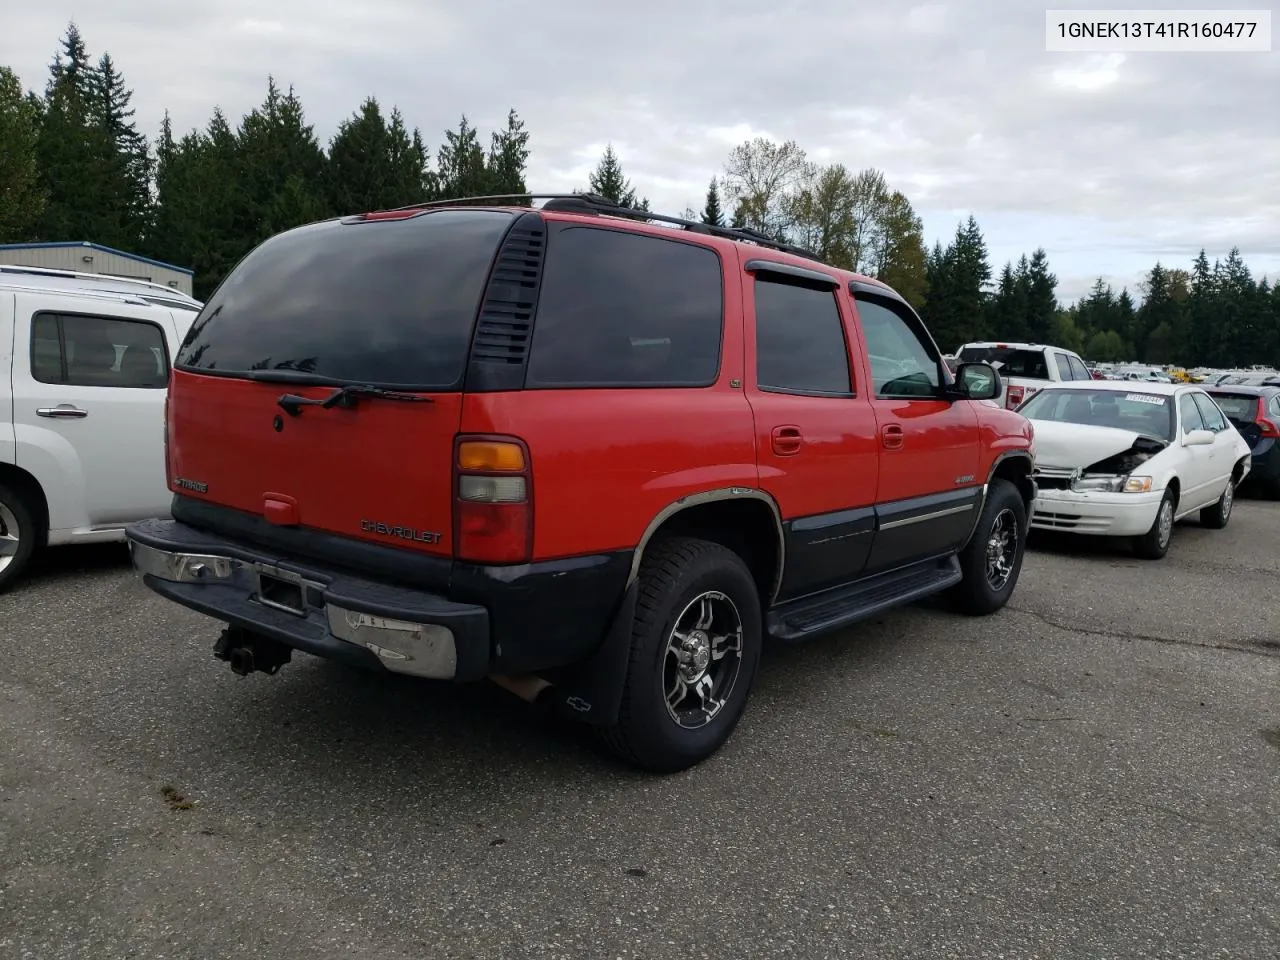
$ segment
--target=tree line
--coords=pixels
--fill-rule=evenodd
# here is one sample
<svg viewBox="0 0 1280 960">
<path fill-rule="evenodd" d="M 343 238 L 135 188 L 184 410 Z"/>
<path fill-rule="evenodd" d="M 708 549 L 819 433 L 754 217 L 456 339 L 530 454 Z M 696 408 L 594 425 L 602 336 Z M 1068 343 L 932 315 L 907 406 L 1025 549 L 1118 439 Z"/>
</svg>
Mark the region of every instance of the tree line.
<svg viewBox="0 0 1280 960">
<path fill-rule="evenodd" d="M 60 40 L 43 93 L 26 92 L 12 69 L 0 65 L 0 242 L 88 240 L 193 268 L 196 295 L 204 298 L 251 247 L 281 230 L 326 217 L 457 196 L 525 193 L 531 137 L 516 109 L 509 109 L 504 126 L 485 137 L 463 116 L 432 153 L 419 130 L 369 96 L 322 145 L 295 91 L 269 78 L 264 101 L 235 123 L 216 106 L 204 128 L 177 133 L 166 114 L 158 137 L 151 141 L 137 129 L 131 91 L 109 53 L 94 59 L 74 22 Z M 1090 294 L 1064 309 L 1043 248 L 994 270 L 976 217 L 967 217 L 947 242 L 925 247 L 922 222 L 907 197 L 876 170 L 813 163 L 799 144 L 755 138 L 731 149 L 721 172 L 709 182 L 702 210 L 685 209 L 684 216 L 710 224 L 747 228 L 812 250 L 826 262 L 885 280 L 917 307 L 943 350 L 988 338 L 1053 342 L 1100 361 L 1228 365 L 1280 362 L 1280 286 L 1253 277 L 1237 250 L 1211 264 L 1204 252 L 1186 270 L 1155 264 L 1135 294 L 1097 282 Z M 610 144 L 582 188 L 641 211 L 651 209 Z"/>
</svg>

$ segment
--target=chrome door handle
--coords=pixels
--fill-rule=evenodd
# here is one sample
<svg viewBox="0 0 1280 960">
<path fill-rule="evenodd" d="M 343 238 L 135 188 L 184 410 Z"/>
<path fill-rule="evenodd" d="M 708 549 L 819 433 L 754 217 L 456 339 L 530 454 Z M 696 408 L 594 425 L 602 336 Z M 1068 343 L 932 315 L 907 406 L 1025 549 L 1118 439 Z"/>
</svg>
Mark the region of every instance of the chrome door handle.
<svg viewBox="0 0 1280 960">
<path fill-rule="evenodd" d="M 61 404 L 54 407 L 37 408 L 36 414 L 41 417 L 59 419 L 81 419 L 88 416 L 88 411 L 76 407 L 70 404 Z"/>
</svg>

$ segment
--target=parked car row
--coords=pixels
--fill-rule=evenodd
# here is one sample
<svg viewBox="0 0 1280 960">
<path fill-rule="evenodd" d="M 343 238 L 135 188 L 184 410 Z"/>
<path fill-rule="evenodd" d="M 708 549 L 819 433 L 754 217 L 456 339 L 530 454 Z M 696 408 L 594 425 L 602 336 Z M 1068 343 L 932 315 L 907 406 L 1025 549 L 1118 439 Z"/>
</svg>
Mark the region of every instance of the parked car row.
<svg viewBox="0 0 1280 960">
<path fill-rule="evenodd" d="M 333 219 L 284 232 L 251 251 L 205 303 L 156 303 L 144 289 L 104 289 L 81 275 L 39 284 L 0 271 L 0 367 L 11 369 L 11 430 L 0 433 L 0 586 L 10 583 L 40 546 L 127 537 L 134 565 L 151 591 L 225 624 L 213 651 L 238 674 L 278 672 L 297 650 L 363 667 L 458 682 L 486 679 L 590 724 L 617 755 L 647 770 L 679 770 L 712 755 L 729 736 L 746 706 L 766 637 L 794 644 L 936 593 L 971 616 L 999 611 L 1016 589 L 1030 526 L 1132 537 L 1146 556 L 1165 553 L 1175 519 L 1198 511 L 1216 527 L 1228 523 L 1235 488 L 1251 471 L 1250 443 L 1213 400 L 1194 386 L 1100 383 L 1073 352 L 1026 344 L 967 344 L 949 364 L 909 304 L 885 283 L 829 266 L 810 253 L 752 232 L 629 210 L 594 195 L 548 196 L 541 207 L 449 201 Z M 1260 449 L 1275 421 L 1254 418 Z"/>
</svg>

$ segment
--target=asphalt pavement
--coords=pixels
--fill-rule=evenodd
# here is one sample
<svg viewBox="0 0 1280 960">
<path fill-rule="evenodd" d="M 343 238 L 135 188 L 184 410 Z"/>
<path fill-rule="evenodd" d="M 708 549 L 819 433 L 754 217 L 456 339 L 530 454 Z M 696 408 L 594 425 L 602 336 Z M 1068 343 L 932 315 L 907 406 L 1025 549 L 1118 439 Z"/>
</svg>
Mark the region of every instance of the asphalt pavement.
<svg viewBox="0 0 1280 960">
<path fill-rule="evenodd" d="M 209 654 L 218 626 L 145 591 L 119 547 L 51 551 L 32 577 L 0 599 L 0 958 L 283 958 L 826 958 L 1268 958 L 1280 956 L 1280 504 L 1241 500 L 1225 532 L 1181 524 L 1165 561 L 1142 561 L 1109 544 L 1037 538 L 1010 607 L 990 619 L 959 618 L 934 603 L 910 607 L 805 647 L 769 650 L 744 721 L 722 753 L 700 767 L 668 778 L 645 777 L 613 763 L 578 732 L 489 685 L 461 688 L 353 671 L 300 655 L 276 676 L 237 677 Z"/>
</svg>

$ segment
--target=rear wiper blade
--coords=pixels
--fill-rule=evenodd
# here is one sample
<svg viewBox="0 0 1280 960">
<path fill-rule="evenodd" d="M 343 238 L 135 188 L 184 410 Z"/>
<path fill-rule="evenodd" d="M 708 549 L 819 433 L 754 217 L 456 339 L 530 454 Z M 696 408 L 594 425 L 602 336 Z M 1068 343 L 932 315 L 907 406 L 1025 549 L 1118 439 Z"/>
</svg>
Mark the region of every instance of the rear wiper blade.
<svg viewBox="0 0 1280 960">
<path fill-rule="evenodd" d="M 396 391 L 365 384 L 343 384 L 327 397 L 320 399 L 313 399 L 291 394 L 281 395 L 277 400 L 277 404 L 292 416 L 300 416 L 303 406 L 319 406 L 325 410 L 338 406 L 349 409 L 355 407 L 358 398 L 363 397 L 411 402 L 434 402 L 432 398 L 418 394 Z"/>
</svg>

